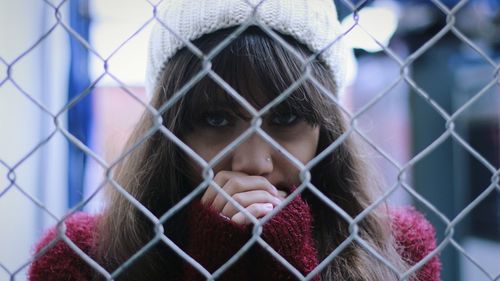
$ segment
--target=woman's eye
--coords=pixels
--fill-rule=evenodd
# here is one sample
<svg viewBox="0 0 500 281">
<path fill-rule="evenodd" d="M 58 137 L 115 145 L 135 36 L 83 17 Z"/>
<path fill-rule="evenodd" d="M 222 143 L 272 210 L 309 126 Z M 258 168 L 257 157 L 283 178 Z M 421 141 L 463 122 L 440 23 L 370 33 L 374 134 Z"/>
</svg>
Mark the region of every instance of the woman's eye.
<svg viewBox="0 0 500 281">
<path fill-rule="evenodd" d="M 297 119 L 298 118 L 296 114 L 290 113 L 282 113 L 278 114 L 275 114 L 272 118 L 272 123 L 276 125 L 283 126 L 290 125 L 294 123 Z"/>
<path fill-rule="evenodd" d="M 223 127 L 228 125 L 229 123 L 228 119 L 225 115 L 217 113 L 210 113 L 205 115 L 205 121 L 209 126 L 216 127 Z"/>
</svg>

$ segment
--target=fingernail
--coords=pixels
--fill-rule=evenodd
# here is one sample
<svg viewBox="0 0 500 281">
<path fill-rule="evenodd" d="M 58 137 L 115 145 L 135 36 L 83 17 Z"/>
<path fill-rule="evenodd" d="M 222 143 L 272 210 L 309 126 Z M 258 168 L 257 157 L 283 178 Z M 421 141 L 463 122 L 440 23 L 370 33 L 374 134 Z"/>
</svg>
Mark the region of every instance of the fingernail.
<svg viewBox="0 0 500 281">
<path fill-rule="evenodd" d="M 272 210 L 273 208 L 273 204 L 269 203 L 265 203 L 264 206 L 264 208 L 268 210 Z"/>
<path fill-rule="evenodd" d="M 232 220 L 230 218 L 221 213 L 219 213 L 220 216 L 226 220 Z"/>
<path fill-rule="evenodd" d="M 279 193 L 279 190 L 274 186 L 273 185 L 273 189 L 276 195 L 277 194 Z"/>
<path fill-rule="evenodd" d="M 283 191 L 279 191 L 278 194 L 279 197 L 283 199 L 285 199 L 287 195 L 287 193 Z"/>
<path fill-rule="evenodd" d="M 237 213 L 237 214 L 233 216 L 231 220 L 236 223 L 239 224 L 243 224 L 245 220 L 245 218 L 243 214 L 241 213 Z"/>
</svg>

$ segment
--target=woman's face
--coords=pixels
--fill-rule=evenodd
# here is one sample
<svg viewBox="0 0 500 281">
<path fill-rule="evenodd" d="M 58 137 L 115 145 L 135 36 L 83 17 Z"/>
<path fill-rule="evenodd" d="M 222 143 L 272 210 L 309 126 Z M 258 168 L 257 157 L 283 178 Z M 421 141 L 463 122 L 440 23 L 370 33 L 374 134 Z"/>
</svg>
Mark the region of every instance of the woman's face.
<svg viewBox="0 0 500 281">
<path fill-rule="evenodd" d="M 260 176 L 264 177 L 279 190 L 288 191 L 291 186 L 300 184 L 299 171 L 283 154 L 276 150 L 256 133 L 254 133 L 220 161 L 214 168 L 214 175 L 221 171 L 227 171 L 240 172 L 252 176 Z M 217 155 L 218 153 L 250 127 L 251 118 L 250 114 L 234 114 L 234 109 L 222 106 L 218 108 L 200 112 L 194 120 L 192 130 L 183 136 L 185 143 L 189 146 L 207 162 Z M 319 126 L 313 126 L 292 112 L 284 110 L 274 110 L 263 116 L 261 128 L 292 155 L 305 165 L 315 156 L 318 144 L 319 134 Z M 201 180 L 202 167 L 191 161 L 195 173 L 200 176 L 197 183 Z"/>
</svg>

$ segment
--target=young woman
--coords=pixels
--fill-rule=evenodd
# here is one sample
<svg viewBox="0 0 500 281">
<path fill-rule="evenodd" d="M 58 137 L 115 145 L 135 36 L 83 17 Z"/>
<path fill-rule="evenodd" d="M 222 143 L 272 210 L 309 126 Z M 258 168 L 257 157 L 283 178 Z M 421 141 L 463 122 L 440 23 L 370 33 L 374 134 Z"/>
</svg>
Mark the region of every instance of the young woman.
<svg viewBox="0 0 500 281">
<path fill-rule="evenodd" d="M 345 215 L 355 219 L 376 200 L 376 185 L 347 130 L 346 119 L 335 97 L 343 83 L 345 50 L 339 40 L 340 30 L 332 0 L 269 0 L 261 3 L 232 0 L 176 0 L 169 2 L 151 36 L 148 77 L 154 112 L 146 110 L 130 140 L 110 186 L 110 201 L 102 215 L 92 216 L 79 213 L 66 219 L 66 236 L 84 252 L 76 253 L 53 228 L 41 241 L 29 273 L 30 280 L 206 280 L 213 273 L 216 280 L 295 280 L 303 274 L 310 280 L 398 280 L 406 272 L 413 271 L 408 280 L 439 280 L 439 262 L 436 255 L 414 272 L 412 266 L 428 255 L 435 247 L 434 229 L 420 214 L 411 209 L 393 209 L 380 206 L 364 214 L 356 225 L 350 225 Z M 260 236 L 273 250 L 266 249 L 259 243 L 245 244 L 255 235 Z M 310 176 L 300 177 L 300 166 L 311 163 Z M 237 259 L 223 270 L 218 270 L 244 246 Z M 255 228 L 256 218 L 264 220 L 262 228 Z M 280 42 L 268 34 L 270 30 L 281 38 Z M 313 193 L 310 188 L 317 189 L 323 196 Z M 254 22 L 242 29 L 252 17 Z M 382 257 L 385 262 L 375 257 L 373 252 Z M 280 255 L 288 265 L 275 257 Z"/>
</svg>

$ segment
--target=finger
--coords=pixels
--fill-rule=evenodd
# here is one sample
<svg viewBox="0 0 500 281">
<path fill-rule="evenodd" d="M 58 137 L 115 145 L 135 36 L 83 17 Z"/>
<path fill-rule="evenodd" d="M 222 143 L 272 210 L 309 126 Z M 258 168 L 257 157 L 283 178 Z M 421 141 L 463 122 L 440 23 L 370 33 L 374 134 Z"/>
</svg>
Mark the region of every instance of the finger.
<svg viewBox="0 0 500 281">
<path fill-rule="evenodd" d="M 226 183 L 223 188 L 223 189 L 230 197 L 236 194 L 254 190 L 262 190 L 267 192 L 274 196 L 278 196 L 278 191 L 266 178 L 259 176 L 236 176 L 230 178 Z M 220 212 L 224 207 L 227 203 L 226 199 L 223 195 L 218 193 L 212 203 L 211 207 Z"/>
<path fill-rule="evenodd" d="M 278 193 L 277 197 L 283 200 L 287 197 L 287 193 L 285 191 L 279 190 Z"/>
<path fill-rule="evenodd" d="M 214 182 L 220 186 L 222 188 L 231 177 L 238 176 L 246 176 L 246 174 L 240 172 L 226 171 L 221 171 L 216 174 L 214 178 Z M 216 187 L 211 184 L 207 189 L 203 195 L 201 199 L 202 203 L 208 206 L 211 206 L 216 196 L 219 194 L 216 188 Z"/>
<path fill-rule="evenodd" d="M 245 208 L 255 203 L 271 203 L 274 207 L 280 204 L 282 200 L 278 197 L 272 195 L 268 192 L 263 190 L 254 190 L 246 192 L 238 193 L 233 195 L 232 198 L 237 202 L 244 208 Z M 233 216 L 240 211 L 232 203 L 228 202 L 223 208 L 221 214 L 231 218 Z"/>
<path fill-rule="evenodd" d="M 273 205 L 269 203 L 255 203 L 246 208 L 246 209 L 250 214 L 256 218 L 261 218 L 273 210 Z M 251 223 L 251 220 L 246 215 L 241 212 L 236 213 L 231 219 L 231 220 L 237 224 L 242 225 L 246 225 Z"/>
</svg>

